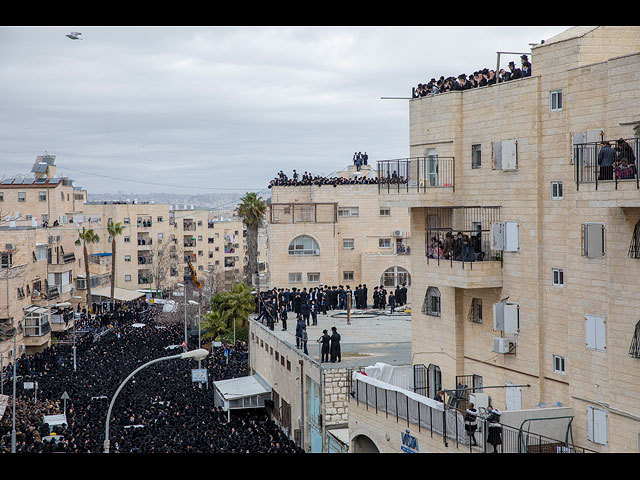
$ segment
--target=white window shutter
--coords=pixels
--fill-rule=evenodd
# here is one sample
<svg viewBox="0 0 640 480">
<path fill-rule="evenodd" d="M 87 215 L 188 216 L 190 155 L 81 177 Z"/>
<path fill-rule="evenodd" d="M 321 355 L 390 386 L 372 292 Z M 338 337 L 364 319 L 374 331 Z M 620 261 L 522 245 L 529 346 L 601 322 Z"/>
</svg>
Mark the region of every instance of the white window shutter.
<svg viewBox="0 0 640 480">
<path fill-rule="evenodd" d="M 593 441 L 600 444 L 605 445 L 607 444 L 607 413 L 605 410 L 594 408 L 593 411 Z"/>
<path fill-rule="evenodd" d="M 504 250 L 504 234 L 505 222 L 496 222 L 491 225 L 491 249 L 494 250 L 500 250 L 500 251 Z"/>
<path fill-rule="evenodd" d="M 605 252 L 604 247 L 604 225 L 597 223 L 586 223 L 583 227 L 583 231 L 584 255 L 590 258 L 594 258 L 603 257 Z"/>
<path fill-rule="evenodd" d="M 517 149 L 517 140 L 513 139 L 503 141 L 501 146 L 502 156 L 502 170 L 515 170 L 518 168 Z"/>
<path fill-rule="evenodd" d="M 590 441 L 594 441 L 594 427 L 593 420 L 594 408 L 590 406 L 587 406 L 587 439 Z"/>
<path fill-rule="evenodd" d="M 599 351 L 606 351 L 606 340 L 605 317 L 595 317 L 595 349 Z"/>
<path fill-rule="evenodd" d="M 505 303 L 501 302 L 497 302 L 499 303 L 494 304 L 493 308 L 494 314 L 494 331 L 500 331 L 504 330 Z"/>
<path fill-rule="evenodd" d="M 504 304 L 504 325 L 503 329 L 506 334 L 514 334 L 518 333 L 519 329 L 519 305 L 515 304 Z"/>
<path fill-rule="evenodd" d="M 519 226 L 518 222 L 511 221 L 507 221 L 503 223 L 505 224 L 504 232 L 505 230 L 504 239 L 504 251 L 513 252 L 519 251 Z"/>
<path fill-rule="evenodd" d="M 596 317 L 590 315 L 586 315 L 585 328 L 586 334 L 585 338 L 586 344 L 586 348 L 591 349 L 596 349 Z"/>
<path fill-rule="evenodd" d="M 502 142 L 492 142 L 492 169 L 498 170 L 502 170 Z"/>
<path fill-rule="evenodd" d="M 585 132 L 575 132 L 571 134 L 571 164 L 575 163 L 576 159 L 576 153 L 580 158 L 584 154 L 580 151 L 576 152 L 575 145 L 585 143 Z"/>
</svg>

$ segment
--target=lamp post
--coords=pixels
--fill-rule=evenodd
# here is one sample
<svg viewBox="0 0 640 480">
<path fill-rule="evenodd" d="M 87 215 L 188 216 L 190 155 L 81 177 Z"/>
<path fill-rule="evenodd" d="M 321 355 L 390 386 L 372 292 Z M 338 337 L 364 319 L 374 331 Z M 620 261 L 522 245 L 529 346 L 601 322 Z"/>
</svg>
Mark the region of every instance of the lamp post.
<svg viewBox="0 0 640 480">
<path fill-rule="evenodd" d="M 109 453 L 110 444 L 109 437 L 109 422 L 113 406 L 118 395 L 126 383 L 137 373 L 143 369 L 153 364 L 163 361 L 177 359 L 193 358 L 200 361 L 207 356 L 209 352 L 203 348 L 185 352 L 179 354 L 155 359 L 148 362 L 139 367 L 130 374 L 121 384 L 116 391 L 110 403 L 106 418 L 105 429 L 104 453 Z"/>
<path fill-rule="evenodd" d="M 180 287 L 183 287 L 184 303 L 184 343 L 183 352 L 187 352 L 187 299 L 187 295 L 186 290 L 187 292 L 186 284 L 177 283 L 176 285 Z"/>
</svg>

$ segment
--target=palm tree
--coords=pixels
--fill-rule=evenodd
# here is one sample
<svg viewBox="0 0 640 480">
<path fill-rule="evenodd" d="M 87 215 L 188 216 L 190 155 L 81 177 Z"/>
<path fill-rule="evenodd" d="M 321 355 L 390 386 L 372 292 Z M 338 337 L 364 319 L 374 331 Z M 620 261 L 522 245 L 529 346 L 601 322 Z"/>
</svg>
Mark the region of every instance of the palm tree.
<svg viewBox="0 0 640 480">
<path fill-rule="evenodd" d="M 113 310 L 114 299 L 115 281 L 116 259 L 116 237 L 122 234 L 125 229 L 124 225 L 120 222 L 114 224 L 110 222 L 107 228 L 108 232 L 111 237 L 112 241 L 112 260 L 111 283 L 111 307 Z"/>
<path fill-rule="evenodd" d="M 250 285 L 252 285 L 253 274 L 258 272 L 258 230 L 266 211 L 266 202 L 254 192 L 251 193 L 247 192 L 245 196 L 240 199 L 242 203 L 237 208 L 237 213 L 247 227 L 247 255 L 248 259 L 245 274 L 245 281 Z"/>
<path fill-rule="evenodd" d="M 205 314 L 203 320 L 203 329 L 207 331 L 202 336 L 203 339 L 207 339 L 211 338 L 212 341 L 218 341 L 222 335 L 228 331 L 228 320 L 226 312 L 216 311 L 212 311 L 212 312 Z"/>
<path fill-rule="evenodd" d="M 83 251 L 85 268 L 87 293 L 86 295 L 87 311 L 91 313 L 91 289 L 88 256 L 87 244 L 96 243 L 100 242 L 100 237 L 95 233 L 93 229 L 87 229 L 83 226 L 82 231 L 78 230 L 79 236 L 75 243 L 77 245 L 83 245 Z"/>
</svg>

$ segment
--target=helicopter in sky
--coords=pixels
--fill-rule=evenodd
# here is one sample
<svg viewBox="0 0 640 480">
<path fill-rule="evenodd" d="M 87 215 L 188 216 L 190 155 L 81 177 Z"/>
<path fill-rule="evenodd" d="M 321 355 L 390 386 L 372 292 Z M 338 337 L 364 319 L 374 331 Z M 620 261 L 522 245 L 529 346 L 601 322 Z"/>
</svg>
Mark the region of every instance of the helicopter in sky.
<svg viewBox="0 0 640 480">
<path fill-rule="evenodd" d="M 73 40 L 83 40 L 79 36 L 83 34 L 80 32 L 70 32 L 72 33 L 65 35 L 69 38 Z"/>
</svg>

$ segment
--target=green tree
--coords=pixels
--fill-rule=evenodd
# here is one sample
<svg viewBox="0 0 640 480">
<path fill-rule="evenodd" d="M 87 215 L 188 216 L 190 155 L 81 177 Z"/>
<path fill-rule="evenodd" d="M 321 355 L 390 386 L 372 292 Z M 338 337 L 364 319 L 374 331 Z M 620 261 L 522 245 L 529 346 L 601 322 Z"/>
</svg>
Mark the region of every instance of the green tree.
<svg viewBox="0 0 640 480">
<path fill-rule="evenodd" d="M 110 221 L 107 228 L 109 234 L 111 238 L 112 261 L 111 278 L 111 303 L 113 307 L 114 299 L 116 262 L 116 237 L 122 234 L 125 230 L 125 226 L 120 222 L 114 224 Z"/>
<path fill-rule="evenodd" d="M 86 280 L 86 287 L 87 291 L 86 296 L 87 311 L 91 313 L 91 284 L 90 279 L 88 253 L 87 244 L 97 243 L 100 241 L 100 237 L 95 233 L 93 229 L 87 229 L 83 226 L 82 231 L 78 230 L 79 236 L 75 243 L 77 245 L 83 245 L 83 251 Z"/>
<path fill-rule="evenodd" d="M 203 339 L 210 339 L 213 341 L 219 341 L 222 336 L 229 330 L 228 321 L 225 312 L 217 311 L 213 311 L 203 316 L 203 329 L 207 331 L 202 336 Z"/>
<path fill-rule="evenodd" d="M 237 209 L 237 214 L 242 220 L 247 229 L 247 265 L 245 271 L 245 282 L 252 286 L 253 274 L 258 273 L 258 230 L 266 212 L 266 202 L 254 192 L 247 192 L 245 196 L 241 198 L 241 202 Z"/>
</svg>

